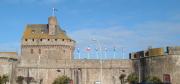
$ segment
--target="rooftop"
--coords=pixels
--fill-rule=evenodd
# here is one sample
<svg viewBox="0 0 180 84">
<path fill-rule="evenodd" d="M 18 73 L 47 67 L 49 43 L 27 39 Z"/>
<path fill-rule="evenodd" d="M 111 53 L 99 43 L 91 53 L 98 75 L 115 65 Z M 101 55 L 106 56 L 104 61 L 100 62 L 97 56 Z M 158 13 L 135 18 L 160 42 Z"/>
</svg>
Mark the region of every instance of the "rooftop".
<svg viewBox="0 0 180 84">
<path fill-rule="evenodd" d="M 68 37 L 65 31 L 61 29 L 62 28 L 58 25 L 55 25 L 56 30 L 56 34 L 54 35 L 49 35 L 49 24 L 28 24 L 26 27 L 23 37 L 25 39 L 46 39 L 44 38 L 49 39 L 64 39 L 73 40 L 69 37 Z M 51 18 L 53 17 L 48 17 Z M 56 18 L 55 16 L 54 18 Z"/>
</svg>

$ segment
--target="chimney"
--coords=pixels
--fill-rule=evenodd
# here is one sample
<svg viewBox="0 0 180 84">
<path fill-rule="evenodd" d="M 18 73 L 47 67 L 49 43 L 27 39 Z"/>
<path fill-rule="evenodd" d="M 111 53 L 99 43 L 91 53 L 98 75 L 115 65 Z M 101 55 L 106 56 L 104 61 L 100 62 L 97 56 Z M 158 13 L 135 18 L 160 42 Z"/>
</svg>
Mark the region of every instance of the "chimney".
<svg viewBox="0 0 180 84">
<path fill-rule="evenodd" d="M 55 35 L 56 33 L 56 26 L 58 25 L 57 22 L 58 24 L 56 17 L 54 16 L 50 16 L 48 19 L 48 23 L 49 35 Z"/>
</svg>

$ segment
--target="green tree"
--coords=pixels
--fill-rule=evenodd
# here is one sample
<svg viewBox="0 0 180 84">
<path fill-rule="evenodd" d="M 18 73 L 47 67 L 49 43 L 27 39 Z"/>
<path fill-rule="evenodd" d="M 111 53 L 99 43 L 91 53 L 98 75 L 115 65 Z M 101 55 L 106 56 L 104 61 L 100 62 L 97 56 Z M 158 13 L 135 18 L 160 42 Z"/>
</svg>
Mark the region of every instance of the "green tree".
<svg viewBox="0 0 180 84">
<path fill-rule="evenodd" d="M 7 75 L 3 75 L 2 77 L 3 79 L 3 83 L 5 84 L 9 81 L 9 77 Z"/>
<path fill-rule="evenodd" d="M 128 74 L 127 81 L 131 84 L 137 84 L 139 79 L 138 80 L 138 76 L 134 73 L 133 73 L 129 75 Z"/>
<path fill-rule="evenodd" d="M 16 80 L 17 83 L 19 84 L 23 84 L 24 77 L 22 76 L 18 76 Z"/>
<path fill-rule="evenodd" d="M 5 84 L 9 81 L 9 77 L 6 75 L 2 75 L 4 76 L 0 76 L 0 84 Z"/>
<path fill-rule="evenodd" d="M 54 80 L 53 84 L 69 84 L 71 80 L 69 77 L 65 76 L 60 76 Z"/>
<path fill-rule="evenodd" d="M 119 79 L 121 82 L 121 84 L 124 84 L 125 81 L 124 80 L 126 76 L 125 74 L 121 74 L 119 77 Z"/>
<path fill-rule="evenodd" d="M 159 77 L 153 76 L 151 77 L 147 77 L 146 79 L 146 83 L 157 84 L 158 84 L 162 83 L 161 79 L 157 78 Z"/>
<path fill-rule="evenodd" d="M 0 84 L 2 84 L 2 77 L 0 75 Z"/>
</svg>

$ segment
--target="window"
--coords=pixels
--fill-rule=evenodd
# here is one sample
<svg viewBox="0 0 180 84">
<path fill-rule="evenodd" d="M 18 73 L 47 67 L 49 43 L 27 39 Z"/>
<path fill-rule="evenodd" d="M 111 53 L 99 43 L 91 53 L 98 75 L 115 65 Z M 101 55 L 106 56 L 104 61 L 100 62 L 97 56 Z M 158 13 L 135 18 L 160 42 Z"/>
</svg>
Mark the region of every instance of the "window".
<svg viewBox="0 0 180 84">
<path fill-rule="evenodd" d="M 34 52 L 32 48 L 30 52 L 31 52 L 32 55 Z"/>
<path fill-rule="evenodd" d="M 35 30 L 32 30 L 32 33 L 35 33 Z"/>
<path fill-rule="evenodd" d="M 41 30 L 42 35 L 45 31 L 46 30 Z"/>
<path fill-rule="evenodd" d="M 28 39 L 25 39 L 25 41 L 28 41 Z"/>
<path fill-rule="evenodd" d="M 41 54 L 41 49 L 39 49 L 39 54 Z"/>
</svg>

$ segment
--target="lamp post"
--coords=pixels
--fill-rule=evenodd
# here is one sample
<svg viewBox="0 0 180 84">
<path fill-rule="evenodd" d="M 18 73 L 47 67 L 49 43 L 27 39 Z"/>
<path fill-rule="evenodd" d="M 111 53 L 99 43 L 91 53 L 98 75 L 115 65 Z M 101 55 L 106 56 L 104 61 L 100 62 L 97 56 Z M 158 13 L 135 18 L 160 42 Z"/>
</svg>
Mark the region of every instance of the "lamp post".
<svg viewBox="0 0 180 84">
<path fill-rule="evenodd" d="M 99 47 L 100 54 L 100 58 L 101 70 L 100 68 L 101 72 L 100 70 L 101 75 L 100 80 L 100 84 L 103 84 L 102 75 L 102 47 L 100 41 L 95 39 L 92 39 L 92 41 L 96 42 L 98 47 Z"/>
</svg>

